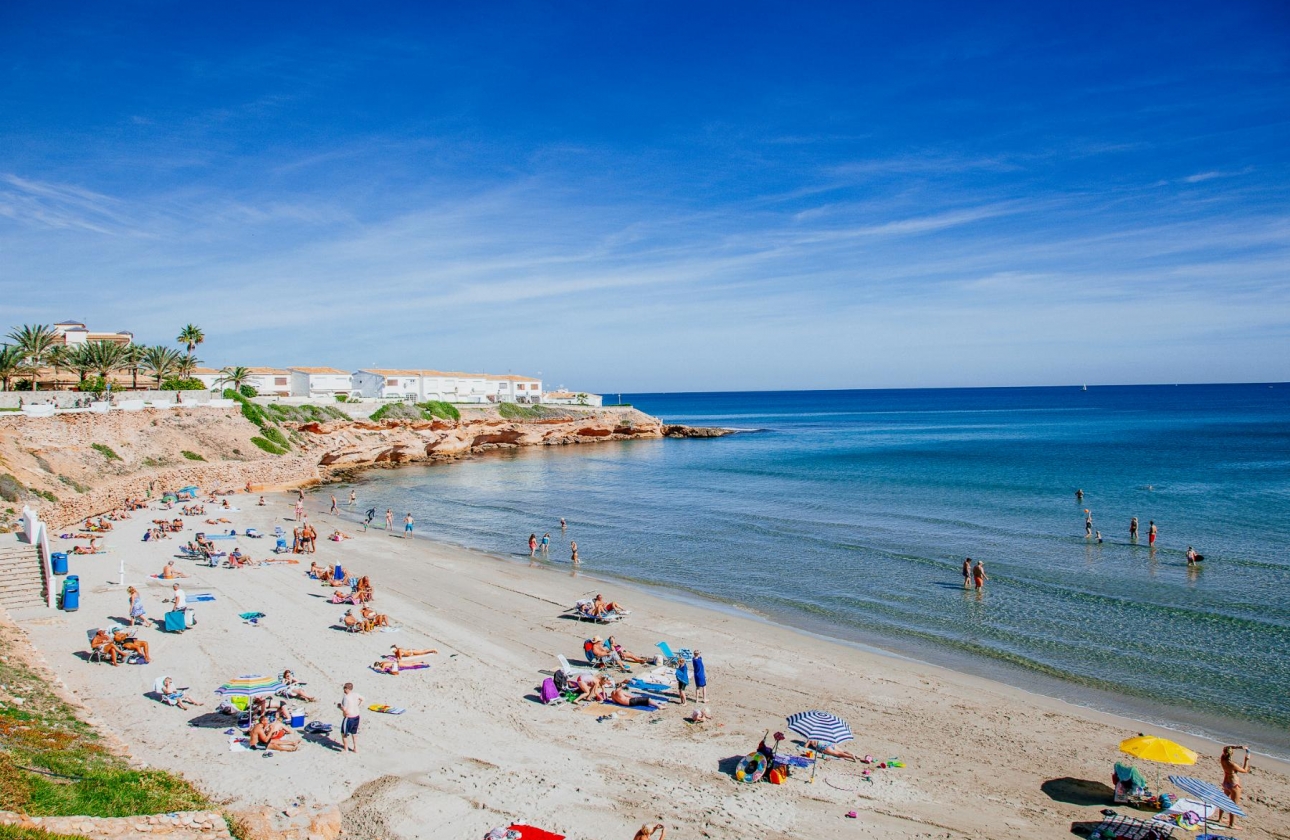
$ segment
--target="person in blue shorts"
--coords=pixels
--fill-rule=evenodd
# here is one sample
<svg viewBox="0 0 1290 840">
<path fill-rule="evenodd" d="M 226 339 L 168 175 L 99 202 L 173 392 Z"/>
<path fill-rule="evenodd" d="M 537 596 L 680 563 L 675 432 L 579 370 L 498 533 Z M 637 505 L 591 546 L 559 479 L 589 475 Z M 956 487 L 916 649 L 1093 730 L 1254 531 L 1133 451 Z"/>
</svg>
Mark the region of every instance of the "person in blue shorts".
<svg viewBox="0 0 1290 840">
<path fill-rule="evenodd" d="M 409 511 L 405 517 L 404 522 L 404 537 L 406 538 L 411 536 L 413 531 L 413 525 L 414 521 L 412 515 Z"/>
</svg>

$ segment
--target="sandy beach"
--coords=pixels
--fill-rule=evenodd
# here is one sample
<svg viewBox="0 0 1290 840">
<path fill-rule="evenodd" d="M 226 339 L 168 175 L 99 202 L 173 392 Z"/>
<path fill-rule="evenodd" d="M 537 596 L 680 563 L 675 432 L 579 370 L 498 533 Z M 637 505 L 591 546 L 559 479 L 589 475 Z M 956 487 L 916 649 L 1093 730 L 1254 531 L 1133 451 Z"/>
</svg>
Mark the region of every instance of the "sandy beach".
<svg viewBox="0 0 1290 840">
<path fill-rule="evenodd" d="M 178 636 L 147 627 L 139 634 L 152 646 L 153 664 L 116 666 L 85 663 L 86 631 L 127 615 L 127 598 L 117 570 L 142 591 L 150 619 L 161 618 L 172 584 L 152 578 L 196 530 L 218 530 L 188 516 L 185 534 L 157 543 L 139 542 L 146 522 L 158 514 L 141 510 L 105 539 L 109 554 L 71 559 L 83 589 L 78 613 L 22 610 L 13 615 L 56 674 L 142 762 L 183 773 L 214 798 L 238 805 L 339 802 L 354 837 L 475 838 L 514 819 L 583 840 L 627 840 L 642 823 L 665 823 L 669 838 L 1068 837 L 1072 821 L 1097 819 L 1120 741 L 1142 730 L 1165 735 L 1200 752 L 1200 762 L 1184 772 L 1218 783 L 1218 745 L 924 664 L 842 645 L 745 616 L 595 580 L 591 566 L 576 574 L 566 563 L 529 563 L 359 528 L 312 507 L 309 518 L 324 539 L 337 526 L 354 537 L 339 543 L 320 538 L 316 555 L 281 555 L 302 561 L 233 570 L 178 560 L 187 594 L 211 593 L 216 600 L 195 604 L 197 627 Z M 598 592 L 627 605 L 632 615 L 609 629 L 629 651 L 653 655 L 656 641 L 702 650 L 708 671 L 711 721 L 689 725 L 679 704 L 599 722 L 612 707 L 543 706 L 535 695 L 561 653 L 579 665 L 583 639 L 606 630 L 561 615 L 576 599 Z M 297 753 L 275 755 L 229 750 L 229 718 L 211 719 L 215 687 L 239 673 L 277 674 L 286 667 L 307 683 L 309 719 L 337 724 L 341 684 L 351 680 L 367 702 L 404 707 L 403 716 L 364 713 L 357 754 L 343 753 L 330 741 L 306 741 Z M 737 784 L 729 775 L 735 758 L 751 751 L 767 729 L 785 731 L 785 715 L 818 707 L 848 719 L 857 735 L 849 750 L 906 763 L 900 769 L 873 769 L 836 759 L 821 764 L 814 783 L 800 770 L 783 786 Z M 1290 767 L 1256 755 L 1245 786 L 1248 818 L 1236 834 L 1244 838 L 1290 838 Z M 330 591 L 304 575 L 311 559 L 372 577 L 378 611 L 388 614 L 398 630 L 351 635 L 338 627 L 344 607 L 326 602 Z M 294 494 L 278 493 L 257 508 L 254 496 L 232 496 L 237 513 L 208 513 L 270 535 L 235 542 L 255 560 L 270 556 L 275 524 L 290 530 Z M 437 648 L 428 668 L 388 677 L 368 668 L 393 645 Z M 161 675 L 171 675 L 207 707 L 183 713 L 144 696 Z M 266 614 L 255 626 L 238 617 L 250 610 Z"/>
</svg>

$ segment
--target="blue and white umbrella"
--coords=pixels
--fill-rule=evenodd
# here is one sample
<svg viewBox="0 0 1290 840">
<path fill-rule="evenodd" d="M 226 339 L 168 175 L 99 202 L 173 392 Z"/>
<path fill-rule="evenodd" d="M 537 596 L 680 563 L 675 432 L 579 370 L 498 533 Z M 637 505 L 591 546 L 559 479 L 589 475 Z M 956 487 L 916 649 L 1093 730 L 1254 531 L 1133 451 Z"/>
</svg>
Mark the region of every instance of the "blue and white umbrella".
<svg viewBox="0 0 1290 840">
<path fill-rule="evenodd" d="M 849 726 L 845 721 L 830 713 L 816 710 L 797 713 L 787 718 L 788 727 L 808 740 L 817 741 L 829 745 L 836 744 L 851 740 L 855 737 Z"/>
<path fill-rule="evenodd" d="M 1170 775 L 1168 780 L 1182 790 L 1204 803 L 1241 817 L 1248 817 L 1247 813 L 1227 796 L 1219 787 L 1209 782 L 1191 777 Z"/>
</svg>

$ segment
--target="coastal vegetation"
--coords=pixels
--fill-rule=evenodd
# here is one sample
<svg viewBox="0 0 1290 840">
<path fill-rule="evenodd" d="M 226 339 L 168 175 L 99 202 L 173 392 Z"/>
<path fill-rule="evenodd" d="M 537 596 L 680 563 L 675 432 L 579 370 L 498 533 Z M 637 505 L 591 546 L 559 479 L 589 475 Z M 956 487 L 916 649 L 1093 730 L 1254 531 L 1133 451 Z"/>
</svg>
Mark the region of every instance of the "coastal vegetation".
<svg viewBox="0 0 1290 840">
<path fill-rule="evenodd" d="M 93 443 L 90 447 L 97 451 L 110 461 L 115 460 L 122 460 L 120 456 L 110 447 L 102 443 Z"/>
<path fill-rule="evenodd" d="M 503 418 L 517 421 L 565 418 L 569 416 L 568 412 L 539 405 L 527 406 L 511 403 L 499 403 L 498 412 Z"/>
<path fill-rule="evenodd" d="M 330 406 L 322 406 L 307 404 L 297 406 L 277 403 L 271 403 L 263 407 L 264 414 L 279 422 L 288 421 L 301 423 L 316 422 L 325 422 L 329 420 L 351 420 L 350 416 L 340 410 Z"/>
<path fill-rule="evenodd" d="M 125 759 L 112 753 L 93 728 L 77 717 L 74 709 L 57 696 L 45 679 L 24 664 L 9 633 L 0 642 L 0 685 L 4 685 L 5 697 L 0 706 L 0 808 L 40 816 L 76 815 L 118 817 L 211 807 L 206 798 L 184 779 L 159 770 L 132 770 Z"/>
<path fill-rule="evenodd" d="M 184 378 L 176 377 L 169 377 L 160 385 L 160 390 L 181 391 L 193 391 L 206 390 L 206 386 L 200 380 L 189 377 Z"/>
<path fill-rule="evenodd" d="M 200 454 L 187 450 L 181 450 L 182 456 L 189 460 L 196 461 L 205 461 L 206 459 Z"/>
<path fill-rule="evenodd" d="M 452 420 L 460 420 L 460 412 L 455 406 L 443 401 L 428 401 L 421 403 L 390 403 L 381 407 L 371 415 L 370 419 L 376 421 L 387 420 L 432 420 L 436 418 Z"/>
</svg>

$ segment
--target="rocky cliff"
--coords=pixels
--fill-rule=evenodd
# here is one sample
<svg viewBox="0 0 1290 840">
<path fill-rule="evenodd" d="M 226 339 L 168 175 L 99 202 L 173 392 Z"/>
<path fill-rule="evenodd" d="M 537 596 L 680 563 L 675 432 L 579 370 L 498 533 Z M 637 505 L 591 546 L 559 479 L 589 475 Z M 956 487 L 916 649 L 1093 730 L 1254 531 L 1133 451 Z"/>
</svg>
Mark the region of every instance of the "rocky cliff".
<svg viewBox="0 0 1290 840">
<path fill-rule="evenodd" d="M 463 409 L 460 419 L 374 420 L 327 418 L 311 422 L 275 421 L 290 449 L 283 455 L 266 454 L 257 444 L 266 432 L 247 419 L 243 410 L 198 407 L 101 414 L 66 414 L 44 419 L 0 413 L 0 529 L 10 524 L 23 503 L 35 506 L 56 528 L 110 510 L 127 497 L 139 497 L 190 484 L 208 488 L 277 487 L 325 481 L 335 473 L 359 468 L 456 458 L 484 451 L 525 446 L 554 446 L 663 437 L 709 436 L 715 432 L 668 425 L 635 409 L 527 408 L 522 418 L 505 418 L 494 407 Z"/>
</svg>

